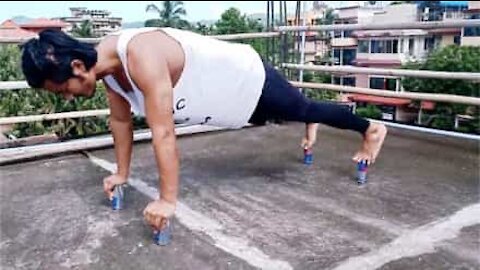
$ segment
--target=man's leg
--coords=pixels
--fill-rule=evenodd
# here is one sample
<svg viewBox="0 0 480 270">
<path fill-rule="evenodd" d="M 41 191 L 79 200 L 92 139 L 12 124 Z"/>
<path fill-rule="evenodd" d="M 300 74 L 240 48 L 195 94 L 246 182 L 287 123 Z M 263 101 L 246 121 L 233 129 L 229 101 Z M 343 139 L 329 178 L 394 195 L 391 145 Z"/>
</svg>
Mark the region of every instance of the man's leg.
<svg viewBox="0 0 480 270">
<path fill-rule="evenodd" d="M 365 119 L 359 117 L 343 106 L 328 102 L 318 102 L 312 101 L 304 97 L 297 88 L 292 86 L 284 76 L 269 65 L 266 65 L 266 80 L 262 94 L 256 111 L 261 111 L 264 116 L 273 119 L 280 119 L 288 121 L 292 121 L 303 122 L 307 124 L 306 135 L 306 139 L 313 137 L 308 135 L 316 132 L 316 125 L 313 123 L 322 123 L 336 128 L 345 129 L 356 131 L 363 136 L 363 144 L 361 148 L 353 158 L 355 161 L 362 160 L 366 160 L 369 162 L 374 162 L 382 146 L 387 131 L 384 125 L 371 123 Z"/>
<path fill-rule="evenodd" d="M 305 135 L 301 143 L 302 148 L 307 149 L 312 148 L 316 141 L 318 126 L 320 124 L 316 123 L 307 123 L 305 129 Z"/>
</svg>

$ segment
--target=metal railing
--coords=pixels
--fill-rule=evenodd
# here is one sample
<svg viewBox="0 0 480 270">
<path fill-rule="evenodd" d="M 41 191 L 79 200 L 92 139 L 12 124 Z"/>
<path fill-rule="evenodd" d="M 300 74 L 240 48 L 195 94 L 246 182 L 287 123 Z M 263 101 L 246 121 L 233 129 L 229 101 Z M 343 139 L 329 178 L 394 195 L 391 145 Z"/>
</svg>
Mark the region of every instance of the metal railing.
<svg viewBox="0 0 480 270">
<path fill-rule="evenodd" d="M 303 31 L 357 30 L 426 29 L 459 27 L 472 26 L 480 26 L 480 20 L 462 20 L 458 21 L 426 22 L 404 23 L 374 24 L 329 25 L 309 26 L 287 26 L 277 27 L 275 32 L 250 33 L 240 34 L 210 36 L 222 40 L 232 40 L 262 38 L 272 38 L 284 35 L 288 32 Z M 425 70 L 384 69 L 372 68 L 321 66 L 303 65 L 284 63 L 282 67 L 294 69 L 318 71 L 333 73 L 338 72 L 342 72 L 358 74 L 371 74 L 445 79 L 459 79 L 476 81 L 480 81 L 480 73 L 427 71 Z M 480 106 L 480 98 L 460 96 L 456 95 L 385 91 L 366 88 L 353 87 L 330 84 L 325 84 L 305 83 L 297 81 L 290 81 L 294 86 L 306 88 L 331 90 L 335 91 L 357 93 L 372 95 L 376 96 L 406 98 L 420 100 L 467 104 Z M 105 116 L 110 114 L 108 109 L 96 110 L 25 116 L 6 117 L 0 118 L 0 124 L 9 124 L 77 117 Z M 13 82 L 0 82 L 0 90 L 9 90 L 30 88 L 26 82 L 22 81 L 15 81 Z M 7 43 L 18 44 L 27 40 L 19 39 L 0 38 L 0 43 Z M 79 40 L 91 43 L 98 43 L 101 39 L 96 38 L 80 39 Z"/>
</svg>

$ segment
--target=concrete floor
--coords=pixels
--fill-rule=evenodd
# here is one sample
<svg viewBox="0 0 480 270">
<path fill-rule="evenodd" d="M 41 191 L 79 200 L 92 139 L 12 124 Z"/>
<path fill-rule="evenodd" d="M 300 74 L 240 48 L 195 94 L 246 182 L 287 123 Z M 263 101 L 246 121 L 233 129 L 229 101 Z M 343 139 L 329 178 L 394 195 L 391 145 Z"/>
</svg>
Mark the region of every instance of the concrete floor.
<svg viewBox="0 0 480 270">
<path fill-rule="evenodd" d="M 302 152 L 299 145 L 304 127 L 299 124 L 284 124 L 182 137 L 178 141 L 181 153 L 181 181 L 180 202 L 173 223 L 173 238 L 170 246 L 156 246 L 152 241 L 150 228 L 143 221 L 142 211 L 156 193 L 158 175 L 150 143 L 135 144 L 130 185 L 127 189 L 126 209 L 115 213 L 110 209 L 102 190 L 102 181 L 115 161 L 113 149 L 91 151 L 95 161 L 79 153 L 0 167 L 1 255 L 1 269 L 386 269 L 480 269 L 479 143 L 475 141 L 448 138 L 391 128 L 377 163 L 370 168 L 368 183 L 360 187 L 354 182 L 355 168 L 351 158 L 359 145 L 361 137 L 353 132 L 321 127 L 313 166 L 302 165 Z"/>
</svg>

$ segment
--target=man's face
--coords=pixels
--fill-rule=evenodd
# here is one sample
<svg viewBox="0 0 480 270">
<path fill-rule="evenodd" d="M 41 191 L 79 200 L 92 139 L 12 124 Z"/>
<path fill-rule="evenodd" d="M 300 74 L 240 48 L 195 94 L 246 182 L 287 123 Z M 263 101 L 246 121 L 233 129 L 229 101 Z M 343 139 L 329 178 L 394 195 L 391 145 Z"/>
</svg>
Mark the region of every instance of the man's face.
<svg viewBox="0 0 480 270">
<path fill-rule="evenodd" d="M 46 80 L 44 84 L 44 88 L 49 91 L 53 93 L 63 95 L 64 99 L 71 100 L 79 96 L 87 97 L 91 97 L 94 95 L 96 88 L 96 76 L 92 68 L 88 72 L 82 63 L 74 62 L 78 60 L 74 60 L 72 63 L 72 69 L 74 76 L 66 81 L 62 83 L 57 83 L 50 80 Z"/>
<path fill-rule="evenodd" d="M 53 93 L 62 95 L 66 100 L 71 100 L 79 96 L 88 97 L 92 97 L 95 92 L 95 80 L 91 81 L 87 81 L 74 77 L 61 84 L 48 80 L 45 81 L 44 86 L 45 89 Z"/>
</svg>

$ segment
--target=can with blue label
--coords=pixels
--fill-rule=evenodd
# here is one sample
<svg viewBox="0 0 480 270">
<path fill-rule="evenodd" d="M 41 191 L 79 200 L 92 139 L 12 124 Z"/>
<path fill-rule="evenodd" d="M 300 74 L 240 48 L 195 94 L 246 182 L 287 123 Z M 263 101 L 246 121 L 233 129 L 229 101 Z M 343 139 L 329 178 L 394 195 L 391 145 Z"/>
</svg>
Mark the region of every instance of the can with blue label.
<svg viewBox="0 0 480 270">
<path fill-rule="evenodd" d="M 163 229 L 158 231 L 154 231 L 154 241 L 157 245 L 162 246 L 168 245 L 171 241 L 171 224 L 169 220 L 168 219 Z"/>
<path fill-rule="evenodd" d="M 313 162 L 313 152 L 311 148 L 304 148 L 304 161 L 303 159 L 304 164 L 309 165 L 311 165 Z"/>
<path fill-rule="evenodd" d="M 123 208 L 124 206 L 124 191 L 122 186 L 120 185 L 116 185 L 114 188 L 113 192 L 113 196 L 111 202 L 113 211 L 114 210 L 119 210 Z"/>
<path fill-rule="evenodd" d="M 367 180 L 368 164 L 366 160 L 362 160 L 357 163 L 357 183 L 360 184 L 364 184 L 368 181 Z"/>
</svg>

